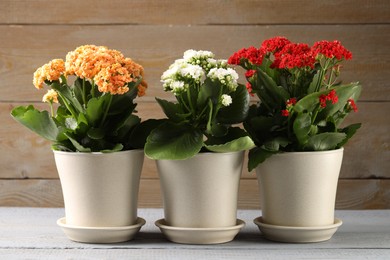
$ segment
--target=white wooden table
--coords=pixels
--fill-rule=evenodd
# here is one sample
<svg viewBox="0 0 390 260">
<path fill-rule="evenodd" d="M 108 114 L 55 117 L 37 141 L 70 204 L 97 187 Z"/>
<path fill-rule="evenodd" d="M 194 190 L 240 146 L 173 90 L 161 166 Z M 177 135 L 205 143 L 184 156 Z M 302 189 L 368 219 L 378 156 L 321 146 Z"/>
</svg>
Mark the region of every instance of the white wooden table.
<svg viewBox="0 0 390 260">
<path fill-rule="evenodd" d="M 154 225 L 155 221 L 163 217 L 163 209 L 139 209 L 138 215 L 146 220 L 146 224 L 133 240 L 124 243 L 112 244 L 85 244 L 70 241 L 56 224 L 57 219 L 64 216 L 64 208 L 0 208 L 0 259 L 294 259 L 298 258 L 321 259 L 390 259 L 390 210 L 344 211 L 336 211 L 336 217 L 341 218 L 343 223 L 331 240 L 325 242 L 309 244 L 291 244 L 271 242 L 263 238 L 257 227 L 252 220 L 262 214 L 259 210 L 242 210 L 238 211 L 238 217 L 246 222 L 246 225 L 232 242 L 218 245 L 187 245 L 177 244 L 167 241 L 158 228 Z"/>
</svg>

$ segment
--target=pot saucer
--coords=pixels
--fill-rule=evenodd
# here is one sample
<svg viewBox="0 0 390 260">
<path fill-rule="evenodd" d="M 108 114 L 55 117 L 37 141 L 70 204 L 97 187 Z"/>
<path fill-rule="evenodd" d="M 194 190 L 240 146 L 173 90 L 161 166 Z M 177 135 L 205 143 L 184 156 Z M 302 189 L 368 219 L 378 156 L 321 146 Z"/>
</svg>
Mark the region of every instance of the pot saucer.
<svg viewBox="0 0 390 260">
<path fill-rule="evenodd" d="M 198 228 L 176 227 L 167 225 L 164 219 L 160 219 L 155 222 L 155 224 L 167 238 L 169 240 L 176 243 L 189 244 L 215 244 L 224 243 L 232 241 L 239 231 L 246 223 L 238 218 L 236 224 L 237 225 L 228 227 L 208 228 Z"/>
<path fill-rule="evenodd" d="M 341 219 L 335 218 L 334 224 L 324 226 L 310 227 L 300 227 L 286 226 L 282 226 L 267 224 L 263 222 L 262 217 L 257 217 L 259 218 L 254 219 L 254 223 L 256 224 L 267 239 L 280 242 L 299 243 L 305 243 L 320 242 L 325 241 L 330 239 L 342 223 Z"/>
<path fill-rule="evenodd" d="M 57 220 L 57 225 L 59 225 L 69 239 L 77 242 L 90 243 L 115 243 L 127 241 L 133 239 L 136 234 L 145 223 L 144 219 L 138 217 L 135 224 L 130 226 L 110 227 L 87 227 L 70 225 L 66 224 L 66 218 L 64 217 Z"/>
</svg>

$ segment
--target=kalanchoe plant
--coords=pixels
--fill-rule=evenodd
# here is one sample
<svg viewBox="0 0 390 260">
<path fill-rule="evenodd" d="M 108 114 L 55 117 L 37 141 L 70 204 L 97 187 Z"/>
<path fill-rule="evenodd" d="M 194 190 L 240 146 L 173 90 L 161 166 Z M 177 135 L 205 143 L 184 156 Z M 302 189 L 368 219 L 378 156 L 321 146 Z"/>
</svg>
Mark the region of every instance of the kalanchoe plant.
<svg viewBox="0 0 390 260">
<path fill-rule="evenodd" d="M 215 60 L 213 52 L 205 51 L 186 50 L 182 59 L 176 60 L 162 75 L 161 79 L 165 91 L 173 93 L 176 99 L 176 103 L 157 98 L 156 99 L 166 115 L 167 119 L 158 120 L 154 125 L 159 125 L 149 134 L 145 147 L 145 152 L 148 157 L 155 159 L 167 159 L 176 160 L 189 158 L 201 152 L 228 152 L 244 150 L 253 147 L 253 142 L 244 130 L 238 127 L 233 127 L 232 124 L 240 123 L 246 118 L 249 107 L 249 96 L 245 86 L 237 83 L 238 76 L 235 70 L 228 68 L 226 60 Z"/>
<path fill-rule="evenodd" d="M 65 61 L 61 59 L 55 59 L 37 69 L 34 75 L 33 85 L 38 89 L 42 89 L 46 85 L 49 89 L 42 100 L 50 104 L 50 112 L 37 110 L 33 105 L 16 107 L 12 110 L 11 115 L 18 121 L 39 135 L 51 141 L 53 150 L 87 152 L 106 152 L 135 149 L 144 147 L 138 136 L 132 136 L 134 130 L 140 124 L 140 118 L 133 114 L 136 105 L 133 100 L 138 96 L 144 95 L 147 85 L 143 78 L 143 67 L 126 57 L 118 51 L 101 46 L 83 45 L 68 53 Z M 74 79 L 73 84 L 69 85 L 68 79 Z M 55 102 L 60 104 L 52 106 Z"/>
<path fill-rule="evenodd" d="M 352 54 L 338 41 L 317 41 L 311 48 L 306 44 L 294 43 L 283 37 L 276 37 L 264 41 L 259 48 L 251 47 L 242 49 L 235 53 L 229 58 L 228 63 L 242 66 L 246 70 L 247 88 L 251 95 L 256 95 L 261 101 L 256 105 L 251 106 L 248 117 L 244 123 L 244 127 L 252 138 L 256 145 L 249 153 L 248 169 L 251 170 L 275 153 L 294 151 L 320 151 L 341 148 L 362 124 L 353 124 L 341 129 L 341 123 L 350 111 L 358 111 L 355 102 L 359 97 L 361 90 L 359 83 L 351 83 L 343 86 L 337 79 L 340 73 L 341 61 L 352 59 Z"/>
</svg>

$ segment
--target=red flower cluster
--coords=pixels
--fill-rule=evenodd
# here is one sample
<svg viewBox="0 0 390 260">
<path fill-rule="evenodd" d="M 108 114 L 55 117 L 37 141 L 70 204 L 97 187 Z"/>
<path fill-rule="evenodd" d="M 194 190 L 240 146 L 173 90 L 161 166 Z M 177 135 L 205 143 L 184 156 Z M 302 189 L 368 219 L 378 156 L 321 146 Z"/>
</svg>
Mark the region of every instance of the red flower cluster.
<svg viewBox="0 0 390 260">
<path fill-rule="evenodd" d="M 282 116 L 287 117 L 289 116 L 291 108 L 292 108 L 292 106 L 296 104 L 297 100 L 294 96 L 293 98 L 288 99 L 286 102 L 286 109 L 282 110 L 281 112 Z"/>
<path fill-rule="evenodd" d="M 245 77 L 248 78 L 252 77 L 256 72 L 256 70 L 247 70 L 245 74 Z"/>
<path fill-rule="evenodd" d="M 281 51 L 274 53 L 275 59 L 271 67 L 273 68 L 277 68 L 281 69 L 286 68 L 290 69 L 294 68 L 298 68 L 309 67 L 313 68 L 315 63 L 315 59 L 312 55 L 310 47 L 306 44 L 290 43 L 283 47 Z"/>
<path fill-rule="evenodd" d="M 233 54 L 228 60 L 228 64 L 239 65 L 243 60 L 247 60 L 254 65 L 261 65 L 264 57 L 272 53 L 275 58 L 271 66 L 272 68 L 287 69 L 307 67 L 313 68 L 316 61 L 317 55 L 321 54 L 328 58 L 335 58 L 339 60 L 352 58 L 352 53 L 341 45 L 340 41 L 317 41 L 311 48 L 307 44 L 299 43 L 294 43 L 283 37 L 276 37 L 265 40 L 258 49 L 252 46 L 248 48 L 244 48 Z"/>
<path fill-rule="evenodd" d="M 342 46 L 340 41 L 336 40 L 332 42 L 328 41 L 320 41 L 315 43 L 312 48 L 313 56 L 315 57 L 319 54 L 321 54 L 329 58 L 335 58 L 339 60 L 342 60 L 343 58 L 347 60 L 352 59 L 352 53 L 343 46 Z"/>
<path fill-rule="evenodd" d="M 249 94 L 253 97 L 254 95 L 255 94 L 251 91 L 253 91 L 251 83 L 247 82 L 246 84 L 246 88 Z"/>
<path fill-rule="evenodd" d="M 284 46 L 291 43 L 287 38 L 278 36 L 264 41 L 263 42 L 260 48 L 262 48 L 265 52 L 269 52 L 273 53 L 278 52 L 283 49 Z"/>
<path fill-rule="evenodd" d="M 348 104 L 350 108 L 351 109 L 355 112 L 359 111 L 358 110 L 357 106 L 353 99 L 348 99 Z"/>
<path fill-rule="evenodd" d="M 323 108 L 327 107 L 326 106 L 326 101 L 328 100 L 332 102 L 332 104 L 334 104 L 338 102 L 338 97 L 335 90 L 331 90 L 327 95 L 322 94 L 319 98 L 320 106 Z"/>
<path fill-rule="evenodd" d="M 236 65 L 240 65 L 240 63 L 242 59 L 246 59 L 250 61 L 252 64 L 256 65 L 260 65 L 262 64 L 265 53 L 263 50 L 256 48 L 252 46 L 248 48 L 244 48 L 235 53 L 230 57 L 229 56 L 228 63 L 231 64 Z"/>
</svg>

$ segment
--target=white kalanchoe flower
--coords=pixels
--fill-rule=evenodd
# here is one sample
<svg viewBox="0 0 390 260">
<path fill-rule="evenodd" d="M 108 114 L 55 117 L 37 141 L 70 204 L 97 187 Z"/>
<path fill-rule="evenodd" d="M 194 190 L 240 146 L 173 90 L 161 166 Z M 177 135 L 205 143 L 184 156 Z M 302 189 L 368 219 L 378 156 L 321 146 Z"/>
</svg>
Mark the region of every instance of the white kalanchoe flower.
<svg viewBox="0 0 390 260">
<path fill-rule="evenodd" d="M 198 51 L 191 49 L 184 52 L 184 56 L 183 57 L 186 62 L 188 62 L 192 63 L 193 60 L 199 60 L 203 59 L 206 60 L 209 58 L 213 58 L 214 56 L 214 54 L 212 52 L 208 51 L 204 51 L 200 50 Z"/>
<path fill-rule="evenodd" d="M 207 76 L 211 79 L 213 80 L 217 80 L 222 84 L 226 86 L 231 91 L 235 91 L 238 85 L 237 81 L 238 79 L 238 75 L 236 71 L 230 68 L 224 69 L 226 68 L 214 68 L 209 71 L 209 72 Z"/>
<path fill-rule="evenodd" d="M 172 88 L 172 93 L 175 93 L 173 94 L 178 95 L 186 91 L 187 89 L 187 88 L 183 81 L 172 81 L 170 85 L 171 90 Z"/>
<path fill-rule="evenodd" d="M 200 82 L 200 81 L 204 75 L 204 71 L 203 71 L 202 67 L 198 66 L 199 65 L 185 64 L 187 65 L 179 70 L 179 74 L 183 77 L 187 78 L 191 78 L 198 82 Z"/>
<path fill-rule="evenodd" d="M 230 105 L 232 103 L 232 99 L 230 95 L 224 94 L 221 97 L 221 104 L 226 107 Z"/>
<path fill-rule="evenodd" d="M 220 59 L 219 61 L 218 59 L 216 66 L 220 68 L 227 68 L 227 66 L 228 64 L 226 59 Z"/>
</svg>

